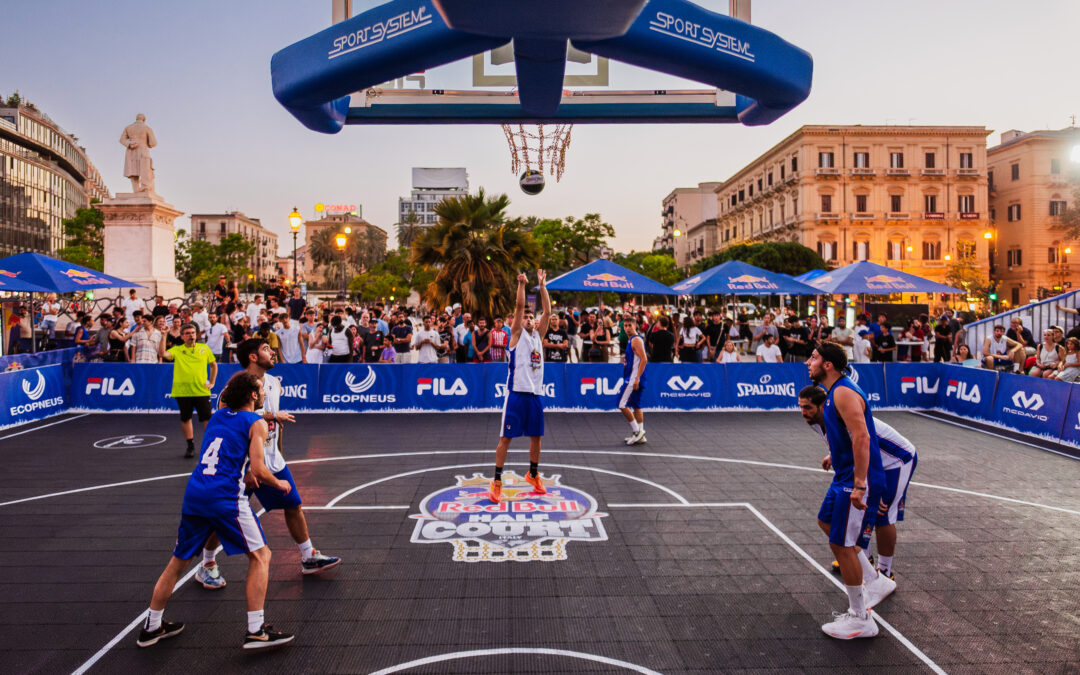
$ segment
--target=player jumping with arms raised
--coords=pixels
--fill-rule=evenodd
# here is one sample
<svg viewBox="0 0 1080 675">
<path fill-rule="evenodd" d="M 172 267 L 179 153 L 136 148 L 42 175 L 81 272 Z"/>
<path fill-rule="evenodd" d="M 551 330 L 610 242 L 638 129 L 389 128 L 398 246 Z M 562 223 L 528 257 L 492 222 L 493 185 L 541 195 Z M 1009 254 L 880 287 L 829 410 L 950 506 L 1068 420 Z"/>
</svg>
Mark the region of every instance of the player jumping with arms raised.
<svg viewBox="0 0 1080 675">
<path fill-rule="evenodd" d="M 262 403 L 262 380 L 244 371 L 231 377 L 221 396 L 227 407 L 213 414 L 205 430 L 200 459 L 187 484 L 182 505 L 182 515 L 172 558 L 156 583 L 147 617 L 137 640 L 138 647 L 148 647 L 182 632 L 184 623 L 163 622 L 162 615 L 166 605 L 190 560 L 201 549 L 211 532 L 220 537 L 227 554 L 245 553 L 249 560 L 246 588 L 248 629 L 243 645 L 244 649 L 259 649 L 286 643 L 294 638 L 290 634 L 272 631 L 264 621 L 264 606 L 271 554 L 259 522 L 252 510 L 244 488 L 244 476 L 247 469 L 261 482 L 286 494 L 292 489 L 290 483 L 275 478 L 263 462 L 263 449 L 267 434 L 267 425 L 254 410 Z"/>
<path fill-rule="evenodd" d="M 640 399 L 645 387 L 645 369 L 648 361 L 642 336 L 637 333 L 637 318 L 624 315 L 623 324 L 628 340 L 624 356 L 624 368 L 623 387 L 618 406 L 629 423 L 632 433 L 625 440 L 626 445 L 634 445 L 646 442 L 642 411 L 640 407 Z"/>
<path fill-rule="evenodd" d="M 825 633 L 840 640 L 875 636 L 879 629 L 868 611 L 863 582 L 878 576 L 859 547 L 867 547 L 875 519 L 876 509 L 867 509 L 868 504 L 878 505 L 885 490 L 885 480 L 874 421 L 865 395 L 846 375 L 847 361 L 843 348 L 833 343 L 819 343 L 807 363 L 810 379 L 825 388 L 827 393 L 822 414 L 834 477 L 818 514 L 819 527 L 828 535 L 830 547 L 838 563 L 850 604 L 848 612 L 834 615 L 834 620 L 821 627 Z"/>
<path fill-rule="evenodd" d="M 508 347 L 509 356 L 507 390 L 501 422 L 500 439 L 497 446 L 494 476 L 489 485 L 489 498 L 496 503 L 502 500 L 502 473 L 511 439 L 522 436 L 530 437 L 529 457 L 530 462 L 529 470 L 525 477 L 537 493 L 547 493 L 538 470 L 544 425 L 542 397 L 544 384 L 542 336 L 546 334 L 551 316 L 551 302 L 546 286 L 546 272 L 538 269 L 537 274 L 542 304 L 542 314 L 537 321 L 532 310 L 526 307 L 526 287 L 527 277 L 524 273 L 518 274 L 515 310 Z"/>
</svg>

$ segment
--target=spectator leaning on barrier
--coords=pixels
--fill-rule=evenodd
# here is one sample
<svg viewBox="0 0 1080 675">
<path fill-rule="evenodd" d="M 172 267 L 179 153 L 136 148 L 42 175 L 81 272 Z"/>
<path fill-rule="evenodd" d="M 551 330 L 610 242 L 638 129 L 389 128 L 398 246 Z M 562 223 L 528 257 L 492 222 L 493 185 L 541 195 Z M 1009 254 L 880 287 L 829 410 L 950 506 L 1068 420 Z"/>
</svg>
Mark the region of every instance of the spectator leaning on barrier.
<svg viewBox="0 0 1080 675">
<path fill-rule="evenodd" d="M 796 315 L 791 318 L 787 334 L 784 338 L 788 345 L 787 352 L 787 361 L 792 362 L 806 362 L 810 355 L 813 349 L 813 345 L 810 341 L 810 333 L 808 328 L 802 325 L 800 318 Z"/>
<path fill-rule="evenodd" d="M 130 341 L 133 348 L 133 356 L 132 360 L 134 363 L 145 364 L 149 363 L 154 364 L 159 363 L 159 352 L 164 349 L 164 335 L 153 327 L 153 319 L 149 314 L 143 315 L 141 311 L 135 312 L 141 326 L 131 334 Z"/>
<path fill-rule="evenodd" d="M 953 331 L 947 316 L 943 315 L 938 320 L 934 328 L 934 362 L 949 362 L 953 351 Z"/>
<path fill-rule="evenodd" d="M 489 362 L 502 362 L 506 360 L 506 351 L 509 340 L 509 336 L 504 329 L 505 324 L 503 318 L 496 316 L 493 320 L 493 328 L 490 334 Z"/>
<path fill-rule="evenodd" d="M 883 321 L 879 325 L 881 330 L 879 334 L 875 336 L 873 344 L 873 360 L 876 362 L 892 362 L 896 361 L 897 353 L 897 346 L 896 341 L 891 332 L 891 325 Z"/>
<path fill-rule="evenodd" d="M 853 354 L 853 363 L 869 363 L 872 361 L 873 347 L 873 332 L 868 328 L 864 326 L 856 330 L 856 335 L 853 336 L 853 344 L 852 348 Z"/>
<path fill-rule="evenodd" d="M 1051 378 L 1065 360 L 1065 349 L 1054 342 L 1054 331 L 1046 328 L 1043 332 L 1043 340 L 1035 356 L 1035 362 L 1029 370 L 1028 374 L 1036 377 Z"/>
<path fill-rule="evenodd" d="M 191 323 L 182 326 L 181 332 L 184 343 L 166 350 L 162 341 L 159 353 L 162 359 L 174 363 L 173 374 L 172 397 L 177 402 L 180 412 L 181 425 L 186 443 L 185 457 L 189 458 L 194 456 L 194 436 L 192 420 L 194 410 L 198 412 L 200 422 L 205 426 L 211 415 L 210 397 L 218 372 L 217 364 L 208 346 L 204 344 L 196 342 L 197 328 Z"/>
<path fill-rule="evenodd" d="M 110 333 L 112 332 L 113 322 L 111 315 L 103 313 L 98 318 L 99 326 L 95 336 L 95 340 L 94 361 L 107 361 L 110 350 Z"/>
<path fill-rule="evenodd" d="M 84 314 L 78 319 L 78 324 L 74 336 L 74 342 L 75 346 L 81 348 L 82 356 L 88 361 L 95 356 L 94 348 L 94 344 L 96 340 L 92 335 L 90 328 L 92 321 L 91 317 Z"/>
<path fill-rule="evenodd" d="M 739 355 L 735 348 L 735 343 L 730 340 L 726 341 L 716 357 L 715 362 L 720 363 L 739 363 L 741 360 Z"/>
<path fill-rule="evenodd" d="M 717 359 L 719 351 L 721 350 L 728 337 L 725 331 L 725 326 L 722 320 L 720 309 L 714 308 L 709 311 L 708 323 L 705 328 L 704 333 L 706 337 L 708 350 L 707 359 L 711 361 Z"/>
<path fill-rule="evenodd" d="M 380 354 L 379 363 L 388 364 L 396 363 L 398 353 L 393 345 L 391 336 L 386 336 L 383 340 L 383 348 Z"/>
</svg>

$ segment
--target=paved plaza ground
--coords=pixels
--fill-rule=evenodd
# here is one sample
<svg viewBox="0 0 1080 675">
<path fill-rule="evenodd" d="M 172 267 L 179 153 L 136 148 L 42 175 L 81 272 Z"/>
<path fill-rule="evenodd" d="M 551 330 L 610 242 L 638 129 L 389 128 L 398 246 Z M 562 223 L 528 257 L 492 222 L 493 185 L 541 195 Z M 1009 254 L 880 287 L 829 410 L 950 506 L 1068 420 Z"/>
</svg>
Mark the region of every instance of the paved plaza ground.
<svg viewBox="0 0 1080 675">
<path fill-rule="evenodd" d="M 455 562 L 458 555 L 488 557 L 487 548 L 442 541 L 437 520 L 423 517 L 435 493 L 461 497 L 460 487 L 490 476 L 498 414 L 302 415 L 286 429 L 284 447 L 303 498 L 315 546 L 346 561 L 325 575 L 301 577 L 298 554 L 277 511 L 261 518 L 273 551 L 266 615 L 270 624 L 298 635 L 292 645 L 256 656 L 240 650 L 244 627 L 243 558 L 219 556 L 228 587 L 210 592 L 188 579 L 176 592 L 164 618 L 188 624 L 183 634 L 148 649 L 136 649 L 134 623 L 144 614 L 153 585 L 173 546 L 184 486 L 195 460 L 183 460 L 177 417 L 170 415 L 68 415 L 0 433 L 4 469 L 0 499 L 0 673 L 185 673 L 609 673 L 846 672 L 1069 673 L 1080 671 L 1080 551 L 1080 461 L 905 411 L 878 414 L 918 445 L 920 455 L 895 558 L 898 591 L 875 610 L 882 627 L 878 638 L 846 642 L 829 639 L 818 626 L 848 605 L 814 517 L 831 475 L 819 469 L 824 446 L 795 412 L 647 414 L 648 444 L 627 449 L 621 442 L 629 430 L 618 414 L 549 414 L 541 470 L 567 493 L 594 500 L 595 511 L 568 542 L 538 538 L 528 550 L 562 560 Z M 507 469 L 524 470 L 526 443 L 514 443 Z"/>
</svg>

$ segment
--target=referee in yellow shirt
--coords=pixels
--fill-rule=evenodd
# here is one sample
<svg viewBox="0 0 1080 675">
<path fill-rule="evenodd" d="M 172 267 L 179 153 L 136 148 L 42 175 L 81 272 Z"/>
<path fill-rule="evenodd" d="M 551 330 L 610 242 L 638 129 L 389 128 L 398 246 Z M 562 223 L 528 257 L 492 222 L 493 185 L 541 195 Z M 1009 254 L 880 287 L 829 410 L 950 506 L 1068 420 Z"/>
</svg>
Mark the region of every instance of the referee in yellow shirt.
<svg viewBox="0 0 1080 675">
<path fill-rule="evenodd" d="M 214 355 L 206 344 L 196 342 L 197 328 L 193 323 L 187 323 L 181 327 L 182 344 L 165 349 L 165 340 L 161 340 L 160 353 L 163 361 L 174 362 L 172 396 L 179 406 L 182 431 L 186 441 L 185 458 L 194 457 L 193 411 L 197 410 L 200 422 L 205 426 L 209 420 L 212 412 L 210 397 L 217 375 L 217 365 Z"/>
</svg>

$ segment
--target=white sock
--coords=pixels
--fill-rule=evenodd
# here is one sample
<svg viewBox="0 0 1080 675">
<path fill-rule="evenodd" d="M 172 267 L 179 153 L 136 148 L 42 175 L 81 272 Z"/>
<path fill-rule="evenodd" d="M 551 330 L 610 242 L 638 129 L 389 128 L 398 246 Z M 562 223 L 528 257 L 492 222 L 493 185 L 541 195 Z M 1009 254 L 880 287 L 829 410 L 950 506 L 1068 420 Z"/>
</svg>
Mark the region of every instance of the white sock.
<svg viewBox="0 0 1080 675">
<path fill-rule="evenodd" d="M 866 616 L 865 599 L 863 593 L 864 590 L 862 585 L 854 586 L 844 586 L 849 598 L 849 605 L 852 612 L 861 618 Z"/>
<path fill-rule="evenodd" d="M 148 617 L 143 627 L 148 631 L 154 631 L 161 627 L 162 621 L 163 610 L 157 610 L 149 609 Z"/>
<path fill-rule="evenodd" d="M 879 554 L 877 560 L 877 569 L 887 575 L 891 573 L 892 564 L 893 560 L 893 556 L 884 556 Z"/>
<path fill-rule="evenodd" d="M 259 632 L 264 622 L 264 610 L 259 610 L 255 611 L 248 611 L 247 614 L 248 632 L 253 633 Z"/>
<path fill-rule="evenodd" d="M 309 537 L 309 539 L 299 544 L 298 545 L 300 551 L 303 559 L 308 559 L 312 557 L 315 550 Z"/>
<path fill-rule="evenodd" d="M 640 428 L 639 424 L 635 421 L 630 421 L 629 423 L 631 428 L 634 433 L 638 432 Z"/>
<path fill-rule="evenodd" d="M 215 562 L 215 555 L 216 549 L 203 548 L 203 564 L 207 565 L 211 564 Z"/>
<path fill-rule="evenodd" d="M 863 582 L 866 583 L 873 581 L 877 576 L 877 572 L 869 562 L 865 551 L 859 548 L 858 557 L 862 570 Z"/>
<path fill-rule="evenodd" d="M 639 423 L 638 422 L 639 428 L 639 429 L 643 434 L 645 430 L 644 427 L 644 423 L 643 421 Z"/>
</svg>

